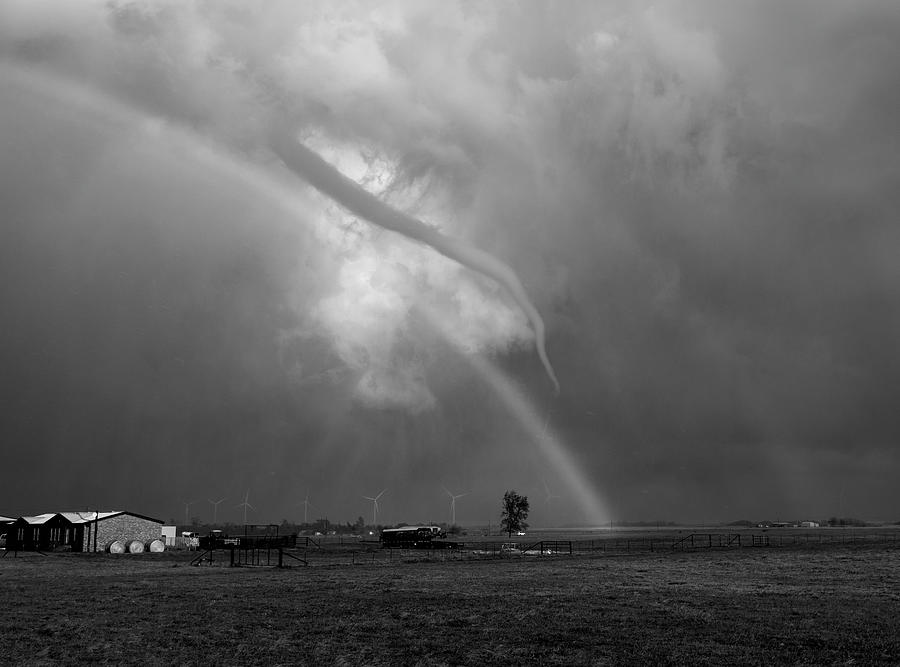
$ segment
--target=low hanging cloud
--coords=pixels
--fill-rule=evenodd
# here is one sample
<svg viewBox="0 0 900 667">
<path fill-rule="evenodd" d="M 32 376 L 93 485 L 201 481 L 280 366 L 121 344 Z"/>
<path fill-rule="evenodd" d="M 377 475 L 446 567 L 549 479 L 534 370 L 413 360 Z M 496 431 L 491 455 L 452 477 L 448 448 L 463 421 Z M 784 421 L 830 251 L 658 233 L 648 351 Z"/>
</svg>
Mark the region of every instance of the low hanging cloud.
<svg viewBox="0 0 900 667">
<path fill-rule="evenodd" d="M 316 463 L 350 452 L 363 469 L 397 440 L 391 474 L 449 472 L 473 481 L 496 476 L 521 435 L 495 404 L 472 389 L 478 382 L 454 354 L 488 354 L 551 408 L 555 427 L 600 485 L 614 489 L 622 514 L 652 512 L 647 499 L 694 514 L 717 498 L 727 516 L 751 506 L 739 492 L 707 481 L 728 470 L 773 479 L 771 497 L 802 512 L 828 507 L 837 469 L 853 469 L 859 512 L 875 512 L 894 492 L 862 481 L 895 462 L 897 366 L 897 204 L 898 12 L 893 2 L 718 3 L 697 1 L 667 5 L 629 2 L 471 6 L 464 3 L 102 3 L 8 2 L 0 10 L 2 171 L 4 359 L 11 370 L 3 399 L 15 409 L 3 432 L 52 444 L 68 429 L 93 442 L 111 442 L 107 431 L 141 422 L 156 454 L 198 438 L 197 457 L 223 439 L 231 461 L 246 462 L 238 439 L 261 431 L 276 447 L 247 468 L 276 467 L 298 440 Z M 551 400 L 529 320 L 503 287 L 402 236 L 380 230 L 310 188 L 282 165 L 270 143 L 270 130 L 279 122 L 349 178 L 392 207 L 511 266 L 546 326 L 546 347 L 565 391 Z M 452 351 L 420 316 L 423 302 L 453 335 Z M 119 401 L 120 426 L 99 417 L 107 400 Z M 231 429 L 209 426 L 230 410 Z M 90 377 L 105 379 L 88 392 L 77 391 Z M 41 404 L 58 418 L 38 424 Z M 449 447 L 462 451 L 458 460 L 437 457 Z M 706 490 L 685 501 L 685 486 Z"/>
</svg>

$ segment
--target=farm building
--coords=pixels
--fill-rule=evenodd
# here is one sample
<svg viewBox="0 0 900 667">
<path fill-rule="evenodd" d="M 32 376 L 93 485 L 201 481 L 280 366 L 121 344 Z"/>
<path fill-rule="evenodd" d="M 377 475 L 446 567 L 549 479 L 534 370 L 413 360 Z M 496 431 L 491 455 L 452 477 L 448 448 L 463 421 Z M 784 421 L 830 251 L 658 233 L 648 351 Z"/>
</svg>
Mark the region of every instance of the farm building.
<svg viewBox="0 0 900 667">
<path fill-rule="evenodd" d="M 8 529 L 7 550 L 48 550 L 61 549 L 75 551 L 106 551 L 114 541 L 124 545 L 136 541 L 145 544 L 160 539 L 162 521 L 126 511 L 82 512 L 62 512 L 20 517 Z"/>
<path fill-rule="evenodd" d="M 172 547 L 176 545 L 177 526 L 162 526 L 161 530 L 162 532 L 162 538 L 166 546 Z"/>
<path fill-rule="evenodd" d="M 96 520 L 89 522 L 95 527 L 93 535 L 86 535 L 83 551 L 106 551 L 112 542 L 118 541 L 126 545 L 134 541 L 144 544 L 161 539 L 163 521 L 138 514 L 122 511 L 115 512 L 100 512 Z"/>
<path fill-rule="evenodd" d="M 58 513 L 46 513 L 38 515 L 20 517 L 14 521 L 8 529 L 7 542 L 7 548 L 11 550 L 49 550 L 72 545 L 75 535 L 72 524 L 70 523 Z"/>
</svg>

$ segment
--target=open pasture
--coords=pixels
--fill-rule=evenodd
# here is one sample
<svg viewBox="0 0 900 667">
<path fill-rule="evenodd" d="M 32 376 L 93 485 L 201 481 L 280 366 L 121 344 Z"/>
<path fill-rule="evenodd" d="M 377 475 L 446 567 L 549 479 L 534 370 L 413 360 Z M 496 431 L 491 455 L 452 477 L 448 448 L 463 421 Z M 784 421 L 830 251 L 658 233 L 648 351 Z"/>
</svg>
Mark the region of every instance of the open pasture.
<svg viewBox="0 0 900 667">
<path fill-rule="evenodd" d="M 311 560 L 312 566 L 286 569 L 189 567 L 191 552 L 128 556 L 54 555 L 0 558 L 0 596 L 3 602 L 0 628 L 9 664 L 100 663 L 259 664 L 774 664 L 897 664 L 900 659 L 900 549 L 890 543 L 859 542 L 804 547 L 617 553 L 529 558 L 346 561 L 339 558 Z"/>
</svg>

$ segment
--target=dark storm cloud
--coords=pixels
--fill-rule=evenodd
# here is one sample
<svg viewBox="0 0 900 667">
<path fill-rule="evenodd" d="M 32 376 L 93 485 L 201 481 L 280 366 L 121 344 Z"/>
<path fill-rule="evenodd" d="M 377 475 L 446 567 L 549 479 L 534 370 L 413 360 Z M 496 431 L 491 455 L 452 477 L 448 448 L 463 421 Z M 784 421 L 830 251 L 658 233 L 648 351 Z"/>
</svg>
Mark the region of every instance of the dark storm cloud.
<svg viewBox="0 0 900 667">
<path fill-rule="evenodd" d="M 740 516 L 853 513 L 890 519 L 898 421 L 898 230 L 900 19 L 894 3 L 683 3 L 667 5 L 572 3 L 564 13 L 541 3 L 487 7 L 354 3 L 185 6 L 179 4 L 7 5 L 2 14 L 2 258 L 4 458 L 13 474 L 8 511 L 43 510 L 31 503 L 148 503 L 176 516 L 183 501 L 247 491 L 272 513 L 290 514 L 312 486 L 312 501 L 335 519 L 351 519 L 367 510 L 357 498 L 390 487 L 383 506 L 387 520 L 444 519 L 443 485 L 471 493 L 456 506 L 461 521 L 490 520 L 504 484 L 543 498 L 545 482 L 562 496 L 553 510 L 536 503 L 535 520 L 564 521 L 581 511 L 522 426 L 459 354 L 487 354 L 523 385 L 618 518 L 736 519 Z M 526 321 L 500 288 L 392 235 L 377 233 L 291 179 L 265 147 L 266 129 L 275 118 L 288 120 L 315 150 L 391 205 L 492 253 L 515 270 L 547 324 L 547 346 L 564 391 L 551 400 Z M 26 85 L 32 64 L 54 83 Z M 421 315 L 424 303 L 437 314 L 443 333 Z M 47 470 L 36 494 L 29 473 Z"/>
</svg>

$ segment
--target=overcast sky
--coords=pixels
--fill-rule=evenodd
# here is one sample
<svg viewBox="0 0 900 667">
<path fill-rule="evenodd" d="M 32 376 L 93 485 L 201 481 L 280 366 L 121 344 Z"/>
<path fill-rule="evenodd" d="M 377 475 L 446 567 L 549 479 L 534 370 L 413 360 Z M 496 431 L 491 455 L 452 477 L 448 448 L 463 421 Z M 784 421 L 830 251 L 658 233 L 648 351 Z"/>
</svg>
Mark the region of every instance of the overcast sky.
<svg viewBox="0 0 900 667">
<path fill-rule="evenodd" d="M 0 515 L 99 507 L 159 516 L 212 518 L 211 500 L 223 499 L 218 518 L 237 521 L 248 489 L 252 522 L 302 518 L 308 492 L 311 519 L 371 520 L 369 497 L 383 490 L 379 521 L 447 521 L 448 489 L 459 494 L 456 519 L 465 524 L 498 522 L 501 494 L 510 487 L 530 496 L 532 526 L 629 520 L 699 521 L 857 517 L 900 520 L 900 261 L 900 4 L 874 1 L 600 3 L 336 2 L 22 2 L 0 4 L 0 443 Z M 375 226 L 309 186 L 272 148 L 272 127 L 282 127 L 385 203 L 503 262 L 514 271 L 546 325 L 546 349 L 562 388 L 556 396 L 536 351 L 534 323 L 505 287 L 417 241 Z"/>
</svg>

